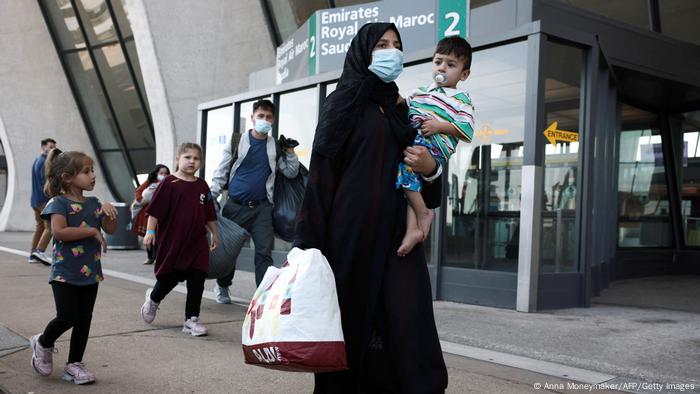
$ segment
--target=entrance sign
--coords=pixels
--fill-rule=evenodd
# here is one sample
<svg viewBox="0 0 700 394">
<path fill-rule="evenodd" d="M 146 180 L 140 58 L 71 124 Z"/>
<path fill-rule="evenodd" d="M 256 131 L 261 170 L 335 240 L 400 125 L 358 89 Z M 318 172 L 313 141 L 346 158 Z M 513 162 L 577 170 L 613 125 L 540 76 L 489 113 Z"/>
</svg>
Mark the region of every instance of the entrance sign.
<svg viewBox="0 0 700 394">
<path fill-rule="evenodd" d="M 276 80 L 278 84 L 326 72 L 342 69 L 345 55 L 352 39 L 363 25 L 370 22 L 393 22 L 401 33 L 405 53 L 428 48 L 434 48 L 438 40 L 447 36 L 457 35 L 467 38 L 469 27 L 469 0 L 425 0 L 410 2 L 403 0 L 384 0 L 376 2 L 348 7 L 318 10 L 276 50 Z"/>
<path fill-rule="evenodd" d="M 577 131 L 573 131 L 557 130 L 558 122 L 554 121 L 543 133 L 547 139 L 552 145 L 556 145 L 557 141 L 572 142 L 578 142 L 579 135 Z"/>
</svg>

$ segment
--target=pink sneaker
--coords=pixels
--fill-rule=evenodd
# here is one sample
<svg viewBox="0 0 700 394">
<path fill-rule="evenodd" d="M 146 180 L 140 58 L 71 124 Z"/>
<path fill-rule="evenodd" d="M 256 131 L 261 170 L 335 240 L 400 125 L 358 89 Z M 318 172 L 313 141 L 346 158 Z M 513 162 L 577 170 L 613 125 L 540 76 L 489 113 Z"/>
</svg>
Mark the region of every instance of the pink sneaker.
<svg viewBox="0 0 700 394">
<path fill-rule="evenodd" d="M 42 334 L 36 334 L 30 338 L 30 347 L 32 351 L 31 365 L 37 373 L 43 376 L 49 376 L 53 370 L 53 365 L 52 356 L 55 351 L 54 348 L 44 348 L 39 342 L 39 338 Z"/>
<path fill-rule="evenodd" d="M 183 333 L 189 333 L 193 336 L 206 336 L 208 332 L 205 326 L 201 324 L 198 317 L 192 317 L 186 320 L 183 326 Z"/>
<path fill-rule="evenodd" d="M 64 374 L 62 379 L 67 381 L 71 381 L 79 385 L 91 383 L 95 382 L 95 378 L 93 373 L 88 370 L 83 363 L 79 362 L 74 362 L 66 365 L 64 369 Z"/>
<path fill-rule="evenodd" d="M 148 289 L 145 296 L 145 301 L 141 308 L 140 313 L 142 318 L 147 324 L 151 324 L 155 319 L 159 304 L 151 300 L 150 295 L 153 289 Z"/>
</svg>

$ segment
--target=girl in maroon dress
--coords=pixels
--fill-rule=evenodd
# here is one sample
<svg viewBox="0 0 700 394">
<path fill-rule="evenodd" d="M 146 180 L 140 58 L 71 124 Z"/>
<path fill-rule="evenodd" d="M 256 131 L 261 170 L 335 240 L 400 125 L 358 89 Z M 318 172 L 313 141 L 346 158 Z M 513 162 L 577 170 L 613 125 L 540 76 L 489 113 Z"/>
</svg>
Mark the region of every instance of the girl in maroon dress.
<svg viewBox="0 0 700 394">
<path fill-rule="evenodd" d="M 176 172 L 166 177 L 157 189 L 147 210 L 149 216 L 144 245 L 148 248 L 155 242 L 157 229 L 158 248 L 154 270 L 157 281 L 154 287 L 146 292 L 146 299 L 141 309 L 141 315 L 144 321 L 149 324 L 154 320 L 159 304 L 172 289 L 180 282 L 187 280 L 187 297 L 183 332 L 196 336 L 207 335 L 207 329 L 199 320 L 200 307 L 208 266 L 209 252 L 218 246 L 218 234 L 216 226 L 216 214 L 210 191 L 206 182 L 195 176 L 202 164 L 202 150 L 199 145 L 192 143 L 184 143 L 178 147 Z M 211 243 L 207 242 L 207 227 L 211 233 Z"/>
</svg>

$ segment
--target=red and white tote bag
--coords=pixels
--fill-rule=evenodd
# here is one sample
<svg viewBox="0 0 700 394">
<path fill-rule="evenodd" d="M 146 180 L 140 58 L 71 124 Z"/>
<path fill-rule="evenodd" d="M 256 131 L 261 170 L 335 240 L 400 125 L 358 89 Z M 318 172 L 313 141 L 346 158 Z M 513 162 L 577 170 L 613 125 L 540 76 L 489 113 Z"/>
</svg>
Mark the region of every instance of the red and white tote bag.
<svg viewBox="0 0 700 394">
<path fill-rule="evenodd" d="M 294 247 L 289 253 L 285 265 L 281 268 L 269 267 L 248 308 L 242 329 L 242 346 L 246 363 L 279 370 L 306 372 L 326 372 L 347 369 L 345 348 L 334 276 L 329 263 L 318 249 L 302 250 Z"/>
</svg>

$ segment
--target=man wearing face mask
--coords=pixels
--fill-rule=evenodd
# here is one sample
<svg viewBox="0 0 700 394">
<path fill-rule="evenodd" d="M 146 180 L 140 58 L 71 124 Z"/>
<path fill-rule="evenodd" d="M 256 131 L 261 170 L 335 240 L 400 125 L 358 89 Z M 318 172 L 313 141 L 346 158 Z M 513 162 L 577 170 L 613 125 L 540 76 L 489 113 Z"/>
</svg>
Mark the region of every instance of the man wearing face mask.
<svg viewBox="0 0 700 394">
<path fill-rule="evenodd" d="M 271 255 L 274 239 L 274 233 L 272 221 L 272 209 L 275 177 L 278 172 L 288 178 L 295 178 L 299 170 L 299 160 L 293 148 L 280 148 L 274 138 L 270 135 L 275 117 L 275 107 L 271 101 L 263 99 L 254 103 L 251 118 L 254 127 L 241 135 L 237 142 L 238 135 L 234 134 L 232 144 L 225 148 L 222 160 L 213 175 L 211 190 L 213 196 L 216 200 L 224 189 L 228 188 L 228 199 L 222 210 L 222 215 L 234 221 L 249 232 L 255 247 L 255 285 L 259 285 L 268 267 L 272 265 Z M 232 283 L 234 271 L 228 276 L 217 280 L 216 294 L 218 303 L 230 303 L 229 288 Z"/>
</svg>

